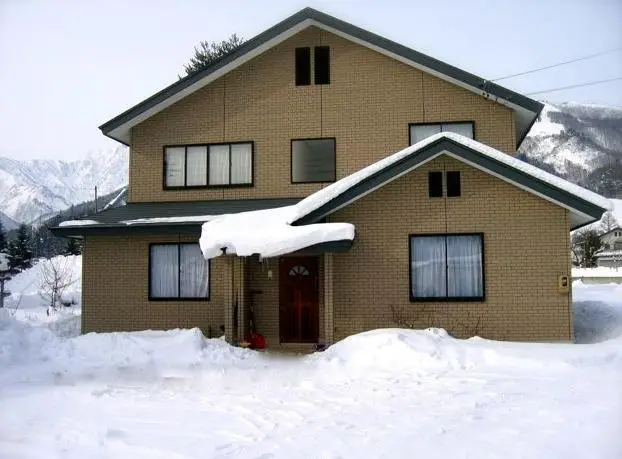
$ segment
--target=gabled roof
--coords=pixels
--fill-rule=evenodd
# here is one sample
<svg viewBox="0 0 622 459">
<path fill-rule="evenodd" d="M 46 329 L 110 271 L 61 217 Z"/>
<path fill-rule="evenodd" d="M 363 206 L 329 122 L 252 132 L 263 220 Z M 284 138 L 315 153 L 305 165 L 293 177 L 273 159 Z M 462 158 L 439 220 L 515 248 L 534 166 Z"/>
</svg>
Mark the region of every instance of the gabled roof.
<svg viewBox="0 0 622 459">
<path fill-rule="evenodd" d="M 203 70 L 181 79 L 141 102 L 100 126 L 101 131 L 107 136 L 129 146 L 131 128 L 164 109 L 304 29 L 313 26 L 320 28 L 388 56 L 507 106 L 515 111 L 517 146 L 521 143 L 542 109 L 543 104 L 501 86 L 363 29 L 311 8 L 305 8 L 249 40 L 234 51 L 222 57 Z"/>
<path fill-rule="evenodd" d="M 601 238 L 615 231 L 619 231 L 622 230 L 622 227 L 618 226 L 615 226 L 610 230 L 600 235 Z"/>
<path fill-rule="evenodd" d="M 603 213 L 612 208 L 612 204 L 608 199 L 551 174 L 500 151 L 476 141 L 454 133 L 444 132 L 430 137 L 379 161 L 322 189 L 299 202 L 296 206 L 298 213 L 291 220 L 291 225 L 304 225 L 318 222 L 327 216 L 439 156 L 445 154 L 486 172 L 522 189 L 570 210 L 571 216 L 571 228 L 575 229 L 600 219 Z"/>
</svg>

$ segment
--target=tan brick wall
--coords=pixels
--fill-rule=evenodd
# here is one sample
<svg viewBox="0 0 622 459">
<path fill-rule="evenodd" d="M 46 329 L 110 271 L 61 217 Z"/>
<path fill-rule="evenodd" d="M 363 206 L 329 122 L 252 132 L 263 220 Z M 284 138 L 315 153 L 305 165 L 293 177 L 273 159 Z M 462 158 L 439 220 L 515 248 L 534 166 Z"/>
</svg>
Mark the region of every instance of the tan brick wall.
<svg viewBox="0 0 622 459">
<path fill-rule="evenodd" d="M 219 328 L 224 322 L 223 312 L 227 281 L 224 277 L 226 259 L 220 258 L 211 261 L 210 301 L 148 301 L 148 259 L 149 243 L 168 242 L 196 242 L 191 238 L 186 237 L 138 236 L 118 236 L 112 237 L 88 236 L 84 248 L 83 265 L 82 332 L 99 332 L 200 327 L 206 336 L 211 330 L 212 337 L 220 334 Z"/>
<path fill-rule="evenodd" d="M 569 341 L 572 337 L 570 295 L 557 293 L 558 274 L 569 274 L 569 216 L 567 210 L 449 157 L 439 157 L 417 170 L 393 182 L 339 211 L 330 220 L 350 222 L 356 225 L 356 240 L 350 252 L 333 254 L 334 272 L 334 322 L 336 339 L 365 330 L 382 327 L 394 327 L 390 306 L 400 308 L 411 318 L 419 311 L 418 327 L 441 326 L 460 336 L 471 335 L 477 320 L 481 321 L 478 335 L 494 339 L 519 340 Z M 409 233 L 442 233 L 484 232 L 485 282 L 485 302 L 413 303 L 409 302 Z M 462 196 L 458 198 L 427 198 L 427 173 L 431 170 L 460 170 L 462 182 Z"/>
<path fill-rule="evenodd" d="M 133 128 L 130 161 L 130 181 L 129 200 L 133 202 L 305 196 L 323 186 L 314 184 L 290 184 L 290 139 L 320 137 L 336 137 L 337 178 L 341 178 L 408 145 L 408 123 L 474 120 L 476 139 L 509 153 L 516 151 L 513 112 L 501 105 L 373 51 L 317 28 L 305 30 Z M 173 144 L 208 143 L 251 140 L 255 142 L 255 186 L 251 188 L 163 190 L 163 146 Z M 314 46 L 322 44 L 331 47 L 331 84 L 295 87 L 294 78 L 294 48 L 302 46 Z"/>
</svg>

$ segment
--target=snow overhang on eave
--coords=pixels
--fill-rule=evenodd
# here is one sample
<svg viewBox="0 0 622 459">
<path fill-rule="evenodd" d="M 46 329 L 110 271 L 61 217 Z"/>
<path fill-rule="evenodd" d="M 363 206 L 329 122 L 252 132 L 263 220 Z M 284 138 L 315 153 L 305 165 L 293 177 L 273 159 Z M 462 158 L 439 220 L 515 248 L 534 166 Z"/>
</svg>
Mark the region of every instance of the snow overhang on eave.
<svg viewBox="0 0 622 459">
<path fill-rule="evenodd" d="M 223 57 L 202 71 L 179 80 L 152 96 L 100 126 L 100 130 L 107 136 L 126 145 L 131 145 L 131 128 L 229 72 L 308 27 L 315 26 L 445 80 L 484 97 L 495 101 L 512 109 L 515 115 L 516 143 L 518 147 L 543 109 L 543 104 L 484 79 L 346 22 L 310 8 L 305 8 L 248 41 L 232 53 Z"/>
</svg>

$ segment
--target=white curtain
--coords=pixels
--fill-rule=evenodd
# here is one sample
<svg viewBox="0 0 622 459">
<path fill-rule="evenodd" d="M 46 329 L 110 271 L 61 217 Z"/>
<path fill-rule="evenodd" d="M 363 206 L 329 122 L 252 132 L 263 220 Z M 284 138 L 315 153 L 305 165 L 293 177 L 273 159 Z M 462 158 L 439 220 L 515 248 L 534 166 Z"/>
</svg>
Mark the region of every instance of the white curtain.
<svg viewBox="0 0 622 459">
<path fill-rule="evenodd" d="M 410 129 L 410 139 L 412 145 L 428 137 L 441 132 L 441 124 L 428 124 L 426 125 L 412 125 Z"/>
<path fill-rule="evenodd" d="M 178 275 L 179 271 L 178 260 L 178 245 L 152 245 L 150 248 L 150 297 L 157 298 L 174 298 L 178 297 L 179 290 Z"/>
<path fill-rule="evenodd" d="M 473 138 L 473 127 L 472 123 L 450 123 L 442 125 L 442 132 L 453 132 L 464 136 L 469 138 Z"/>
<path fill-rule="evenodd" d="M 233 144 L 231 147 L 231 184 L 250 184 L 252 181 L 252 148 L 251 144 Z"/>
<path fill-rule="evenodd" d="M 426 236 L 422 237 L 413 237 L 411 243 L 412 294 L 414 297 L 429 298 L 437 298 L 446 296 L 446 247 L 444 236 Z"/>
<path fill-rule="evenodd" d="M 208 294 L 209 265 L 203 256 L 198 244 L 182 244 L 180 247 L 180 298 L 206 298 Z"/>
<path fill-rule="evenodd" d="M 209 147 L 209 185 L 224 185 L 229 184 L 229 145 L 215 145 Z"/>
<path fill-rule="evenodd" d="M 207 184 L 207 146 L 191 146 L 187 148 L 187 171 L 186 186 L 199 186 Z"/>
<path fill-rule="evenodd" d="M 166 186 L 184 186 L 185 166 L 185 147 L 167 147 L 165 151 L 165 180 Z"/>
<path fill-rule="evenodd" d="M 483 297 L 483 292 L 482 245 L 481 237 L 478 235 L 447 236 L 447 273 L 448 297 Z"/>
</svg>

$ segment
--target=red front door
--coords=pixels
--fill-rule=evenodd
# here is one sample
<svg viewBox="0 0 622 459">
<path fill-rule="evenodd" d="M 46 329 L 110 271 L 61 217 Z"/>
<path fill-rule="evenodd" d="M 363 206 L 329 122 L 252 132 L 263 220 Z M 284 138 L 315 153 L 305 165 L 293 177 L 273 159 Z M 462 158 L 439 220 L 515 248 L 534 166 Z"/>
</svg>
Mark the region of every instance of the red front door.
<svg viewBox="0 0 622 459">
<path fill-rule="evenodd" d="M 318 257 L 282 257 L 279 262 L 280 320 L 280 342 L 292 342 L 299 343 L 306 342 L 317 342 L 319 333 L 318 269 Z"/>
</svg>

